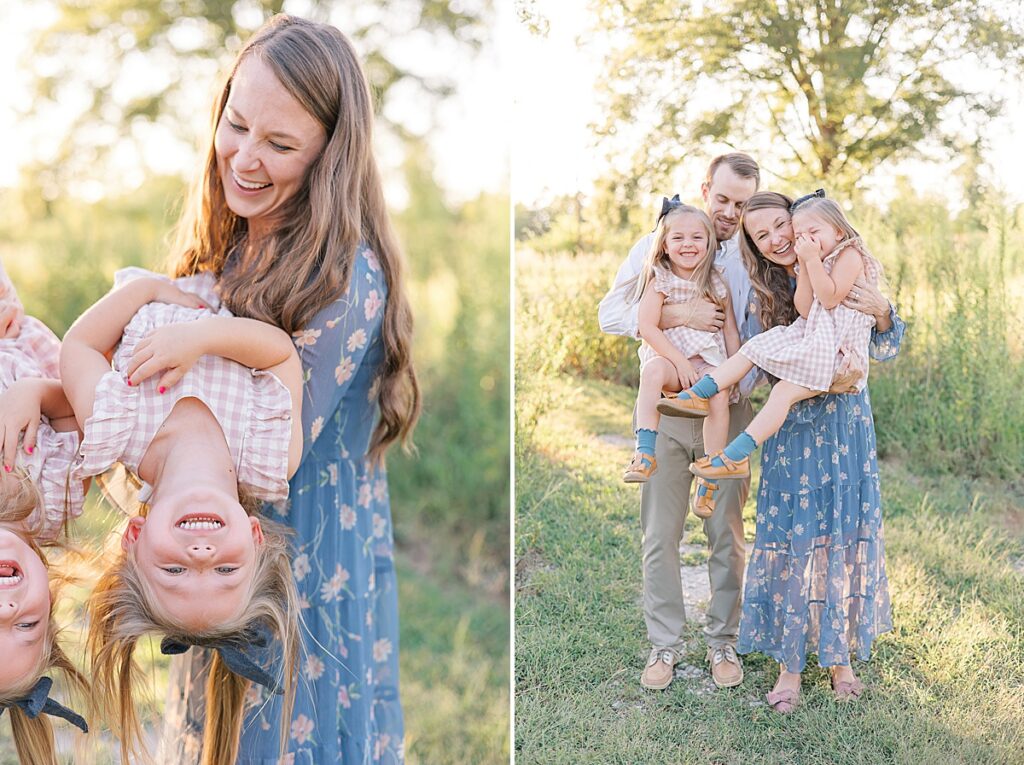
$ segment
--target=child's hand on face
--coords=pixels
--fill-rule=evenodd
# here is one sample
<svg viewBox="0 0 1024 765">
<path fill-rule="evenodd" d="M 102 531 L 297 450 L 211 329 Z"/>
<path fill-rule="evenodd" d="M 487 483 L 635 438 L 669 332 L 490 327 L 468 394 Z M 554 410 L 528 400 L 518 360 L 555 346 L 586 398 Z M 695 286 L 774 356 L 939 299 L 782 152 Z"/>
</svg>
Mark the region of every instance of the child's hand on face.
<svg viewBox="0 0 1024 765">
<path fill-rule="evenodd" d="M 795 247 L 798 260 L 802 262 L 815 258 L 821 261 L 821 248 L 819 242 L 811 235 L 800 232 L 795 235 Z"/>
</svg>

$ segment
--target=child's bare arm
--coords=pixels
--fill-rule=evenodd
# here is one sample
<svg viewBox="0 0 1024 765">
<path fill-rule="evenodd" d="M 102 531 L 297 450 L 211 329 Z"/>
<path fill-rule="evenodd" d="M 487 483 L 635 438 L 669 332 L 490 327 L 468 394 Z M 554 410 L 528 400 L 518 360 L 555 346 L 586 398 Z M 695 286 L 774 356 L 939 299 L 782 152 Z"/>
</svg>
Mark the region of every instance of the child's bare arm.
<svg viewBox="0 0 1024 765">
<path fill-rule="evenodd" d="M 809 278 L 806 268 L 801 267 L 797 276 L 797 284 L 794 296 L 794 304 L 799 314 L 806 319 L 809 314 L 814 297 L 814 293 Z"/>
<path fill-rule="evenodd" d="M 731 356 L 738 352 L 741 344 L 739 334 L 731 301 L 731 296 L 726 292 L 724 305 L 725 323 L 723 327 L 723 332 L 727 355 Z"/>
<path fill-rule="evenodd" d="M 181 379 L 201 355 L 212 355 L 226 358 L 255 369 L 268 369 L 286 361 L 297 354 L 289 336 L 281 329 L 265 322 L 246 318 L 216 316 L 195 321 L 170 325 L 158 328 L 137 344 L 127 372 L 132 383 L 137 384 L 162 371 L 160 387 L 169 387 Z"/>
<path fill-rule="evenodd" d="M 815 258 L 807 258 L 800 272 L 806 270 L 815 296 L 826 309 L 836 308 L 846 297 L 858 276 L 863 273 L 863 262 L 859 251 L 852 247 L 848 247 L 837 255 L 831 273 L 826 273 L 822 261 Z"/>
</svg>

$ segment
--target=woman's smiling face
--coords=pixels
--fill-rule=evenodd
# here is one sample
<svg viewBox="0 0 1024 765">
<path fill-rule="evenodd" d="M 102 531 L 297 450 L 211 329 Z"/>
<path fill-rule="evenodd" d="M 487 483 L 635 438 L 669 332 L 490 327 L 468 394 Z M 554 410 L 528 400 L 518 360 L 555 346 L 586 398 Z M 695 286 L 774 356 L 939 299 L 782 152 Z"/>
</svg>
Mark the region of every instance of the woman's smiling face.
<svg viewBox="0 0 1024 765">
<path fill-rule="evenodd" d="M 790 269 L 797 261 L 794 245 L 794 235 L 791 216 L 788 211 L 780 208 L 761 208 L 747 211 L 744 215 L 743 220 L 744 228 L 759 251 L 767 260 Z"/>
<path fill-rule="evenodd" d="M 301 188 L 311 165 L 321 153 L 326 142 L 326 131 L 284 87 L 268 64 L 255 55 L 248 55 L 240 63 L 232 80 L 229 96 L 216 130 L 215 149 L 218 169 L 228 207 L 237 215 L 248 220 L 250 236 L 261 237 L 277 225 L 283 207 Z"/>
</svg>

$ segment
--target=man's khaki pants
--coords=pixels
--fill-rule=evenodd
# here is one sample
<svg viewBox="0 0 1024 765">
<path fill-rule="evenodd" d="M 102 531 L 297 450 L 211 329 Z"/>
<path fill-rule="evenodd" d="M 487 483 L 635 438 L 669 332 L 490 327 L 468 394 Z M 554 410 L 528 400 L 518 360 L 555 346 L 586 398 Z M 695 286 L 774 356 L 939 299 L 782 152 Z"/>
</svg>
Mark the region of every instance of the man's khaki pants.
<svg viewBox="0 0 1024 765">
<path fill-rule="evenodd" d="M 654 647 L 682 650 L 685 613 L 680 572 L 679 550 L 693 477 L 688 468 L 690 463 L 704 455 L 702 431 L 703 419 L 661 417 L 656 447 L 657 473 L 642 487 L 641 502 L 644 614 L 649 640 Z M 749 479 L 719 481 L 714 514 L 703 523 L 710 550 L 708 565 L 711 595 L 704 632 L 709 646 L 735 645 L 739 626 L 745 551 L 741 513 L 749 488 Z M 744 400 L 730 407 L 730 440 L 746 427 L 752 417 L 750 403 Z"/>
</svg>

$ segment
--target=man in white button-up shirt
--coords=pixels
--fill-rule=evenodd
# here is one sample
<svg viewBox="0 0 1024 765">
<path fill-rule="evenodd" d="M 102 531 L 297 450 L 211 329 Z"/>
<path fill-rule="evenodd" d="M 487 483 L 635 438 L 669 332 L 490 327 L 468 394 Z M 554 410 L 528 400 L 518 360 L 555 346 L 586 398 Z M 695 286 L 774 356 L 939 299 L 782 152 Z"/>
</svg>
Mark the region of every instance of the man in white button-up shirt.
<svg viewBox="0 0 1024 765">
<path fill-rule="evenodd" d="M 701 419 L 661 418 L 655 454 L 659 470 L 641 488 L 641 520 L 643 531 L 644 612 L 652 652 L 640 680 L 644 687 L 658 689 L 668 687 L 684 644 L 685 613 L 680 576 L 679 548 L 693 478 L 687 467 L 704 454 Z M 743 681 L 742 665 L 735 651 L 739 625 L 745 551 L 741 513 L 749 487 L 749 479 L 720 481 L 714 514 L 704 522 L 709 544 L 709 572 L 711 595 L 705 630 L 711 674 L 719 687 L 732 687 Z M 728 282 L 738 328 L 745 324 L 750 282 L 738 248 L 738 223 L 744 203 L 758 190 L 760 169 L 754 160 L 745 154 L 731 153 L 713 159 L 701 189 L 705 207 L 721 244 L 714 260 Z M 638 241 L 619 270 L 612 288 L 599 305 L 599 321 L 603 332 L 638 338 L 638 303 L 632 301 L 637 278 L 654 235 L 649 233 Z M 699 299 L 689 303 L 663 306 L 661 328 L 683 325 L 713 331 L 721 328 L 725 319 L 720 309 L 712 303 Z M 741 402 L 730 406 L 730 441 L 750 422 L 752 416 L 747 386 L 740 384 Z"/>
</svg>

